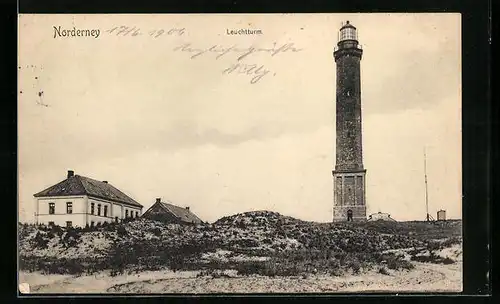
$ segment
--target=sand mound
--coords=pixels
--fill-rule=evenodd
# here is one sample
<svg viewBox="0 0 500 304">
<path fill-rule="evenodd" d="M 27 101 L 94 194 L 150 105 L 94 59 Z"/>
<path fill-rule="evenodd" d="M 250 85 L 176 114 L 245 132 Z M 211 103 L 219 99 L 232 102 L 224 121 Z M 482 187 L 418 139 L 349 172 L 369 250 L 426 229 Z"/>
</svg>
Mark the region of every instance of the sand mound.
<svg viewBox="0 0 500 304">
<path fill-rule="evenodd" d="M 363 263 L 376 263 L 387 261 L 387 255 L 392 255 L 399 259 L 412 260 L 412 257 L 428 249 L 433 251 L 434 255 L 447 256 L 453 261 L 461 259 L 461 243 L 451 240 L 430 242 L 431 240 L 459 232 L 461 227 L 457 225 L 431 225 L 422 222 L 410 223 L 375 223 L 331 223 L 323 224 L 304 221 L 269 211 L 254 211 L 224 217 L 211 224 L 186 225 L 168 224 L 141 218 L 125 223 L 115 224 L 89 229 L 42 228 L 25 225 L 19 225 L 19 245 L 21 266 L 34 270 L 44 267 L 45 271 L 61 273 L 68 267 L 66 263 L 55 265 L 61 259 L 76 260 L 70 263 L 75 272 L 91 266 L 92 271 L 127 267 L 131 265 L 148 269 L 159 267 L 201 267 L 207 264 L 221 263 L 234 266 L 239 263 L 260 262 L 264 263 L 270 259 L 274 262 L 283 262 L 280 267 L 289 267 L 290 272 L 307 271 L 324 267 L 350 267 L 355 271 L 360 268 L 364 268 Z M 396 263 L 394 267 L 410 267 L 403 263 Z M 417 261 L 434 261 L 423 258 Z M 279 267 L 271 272 L 281 272 Z M 45 264 L 39 262 L 48 259 Z"/>
</svg>

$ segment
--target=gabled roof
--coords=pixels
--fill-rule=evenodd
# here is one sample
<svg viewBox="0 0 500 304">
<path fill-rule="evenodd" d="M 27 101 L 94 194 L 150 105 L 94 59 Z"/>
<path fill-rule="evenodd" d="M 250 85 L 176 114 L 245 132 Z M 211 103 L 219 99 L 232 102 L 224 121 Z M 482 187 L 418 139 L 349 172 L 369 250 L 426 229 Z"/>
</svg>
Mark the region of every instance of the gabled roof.
<svg viewBox="0 0 500 304">
<path fill-rule="evenodd" d="M 193 213 L 188 209 L 174 205 L 170 203 L 162 202 L 157 202 L 149 209 L 153 208 L 154 205 L 159 204 L 162 208 L 165 211 L 170 213 L 180 220 L 187 223 L 200 223 L 203 221 L 199 218 Z"/>
<path fill-rule="evenodd" d="M 94 197 L 127 204 L 142 208 L 143 206 L 110 184 L 106 182 L 96 180 L 86 177 L 78 175 L 74 175 L 38 193 L 34 194 L 35 197 L 70 196 L 77 195 L 86 195 Z"/>
</svg>

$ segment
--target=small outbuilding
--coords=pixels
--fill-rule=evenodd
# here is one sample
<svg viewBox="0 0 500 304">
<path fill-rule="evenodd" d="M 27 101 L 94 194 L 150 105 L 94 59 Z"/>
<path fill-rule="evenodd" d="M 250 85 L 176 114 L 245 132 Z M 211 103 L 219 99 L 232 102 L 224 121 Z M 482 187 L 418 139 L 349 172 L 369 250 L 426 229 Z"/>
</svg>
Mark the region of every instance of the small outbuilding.
<svg viewBox="0 0 500 304">
<path fill-rule="evenodd" d="M 437 220 L 440 221 L 445 221 L 446 219 L 446 211 L 444 210 L 439 210 L 437 213 Z"/>
<path fill-rule="evenodd" d="M 389 221 L 394 222 L 397 220 L 395 220 L 392 218 L 391 218 L 390 214 L 386 213 L 378 212 L 379 213 L 375 213 L 370 215 L 369 214 L 368 221 Z"/>
<path fill-rule="evenodd" d="M 203 221 L 195 215 L 195 214 L 191 212 L 190 207 L 181 207 L 174 205 L 170 202 L 162 202 L 161 198 L 157 198 L 155 203 L 142 215 L 142 217 L 153 220 L 160 221 L 167 223 L 190 224 L 199 224 Z"/>
</svg>

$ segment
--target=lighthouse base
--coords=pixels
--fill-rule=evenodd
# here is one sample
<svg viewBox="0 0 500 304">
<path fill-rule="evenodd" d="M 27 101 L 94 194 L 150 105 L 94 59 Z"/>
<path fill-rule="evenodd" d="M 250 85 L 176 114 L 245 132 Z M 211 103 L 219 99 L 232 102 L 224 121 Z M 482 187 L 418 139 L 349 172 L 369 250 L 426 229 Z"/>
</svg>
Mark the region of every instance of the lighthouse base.
<svg viewBox="0 0 500 304">
<path fill-rule="evenodd" d="M 334 207 L 333 210 L 333 222 L 338 222 L 355 221 L 357 222 L 362 221 L 366 221 L 367 219 L 366 210 L 366 206 L 343 206 L 339 207 Z M 352 211 L 352 216 L 350 216 L 350 215 Z"/>
<path fill-rule="evenodd" d="M 333 171 L 334 190 L 333 222 L 345 221 L 366 221 L 367 219 L 365 197 L 365 182 L 366 170 L 362 169 L 356 169 L 358 170 L 340 171 Z"/>
</svg>

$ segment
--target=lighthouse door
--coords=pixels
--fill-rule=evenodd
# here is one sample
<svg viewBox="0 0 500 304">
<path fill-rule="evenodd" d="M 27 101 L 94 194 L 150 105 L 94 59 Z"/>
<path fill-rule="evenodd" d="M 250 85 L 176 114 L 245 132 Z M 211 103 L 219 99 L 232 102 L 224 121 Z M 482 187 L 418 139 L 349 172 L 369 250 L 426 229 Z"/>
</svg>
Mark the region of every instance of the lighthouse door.
<svg viewBox="0 0 500 304">
<path fill-rule="evenodd" d="M 347 210 L 347 221 L 353 221 L 353 213 L 351 209 Z"/>
</svg>

